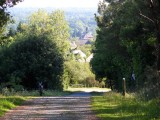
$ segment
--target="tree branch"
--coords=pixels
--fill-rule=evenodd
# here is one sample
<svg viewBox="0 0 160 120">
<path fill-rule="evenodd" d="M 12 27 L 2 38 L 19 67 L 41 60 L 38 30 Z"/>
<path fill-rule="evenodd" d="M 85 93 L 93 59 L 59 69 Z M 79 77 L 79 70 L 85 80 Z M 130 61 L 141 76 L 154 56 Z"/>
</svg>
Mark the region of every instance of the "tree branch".
<svg viewBox="0 0 160 120">
<path fill-rule="evenodd" d="M 141 13 L 141 10 L 139 14 L 139 15 L 148 20 L 152 22 L 153 23 L 155 23 L 155 21 Z"/>
</svg>

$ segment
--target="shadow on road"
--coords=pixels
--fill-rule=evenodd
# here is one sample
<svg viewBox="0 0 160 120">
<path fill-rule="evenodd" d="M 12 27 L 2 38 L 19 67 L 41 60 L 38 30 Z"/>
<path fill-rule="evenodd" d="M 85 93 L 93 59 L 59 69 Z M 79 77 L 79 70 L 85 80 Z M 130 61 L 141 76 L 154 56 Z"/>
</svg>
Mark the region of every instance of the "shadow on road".
<svg viewBox="0 0 160 120">
<path fill-rule="evenodd" d="M 76 92 L 68 96 L 62 97 L 42 97 L 38 98 L 28 101 L 21 106 L 9 111 L 3 118 L 0 118 L 0 120 L 97 120 L 97 119 L 94 114 L 91 110 L 90 102 L 90 98 L 91 94 L 86 92 Z"/>
</svg>

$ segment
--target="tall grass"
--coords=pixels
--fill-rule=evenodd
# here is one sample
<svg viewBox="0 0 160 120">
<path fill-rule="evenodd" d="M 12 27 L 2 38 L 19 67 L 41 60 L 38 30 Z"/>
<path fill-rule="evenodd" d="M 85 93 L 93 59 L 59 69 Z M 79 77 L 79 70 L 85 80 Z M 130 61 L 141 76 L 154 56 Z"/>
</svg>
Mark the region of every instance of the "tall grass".
<svg viewBox="0 0 160 120">
<path fill-rule="evenodd" d="M 136 98 L 135 95 L 127 95 L 125 98 L 121 95 L 117 93 L 112 92 L 108 92 L 110 93 L 107 93 L 102 96 L 96 96 L 92 97 L 92 103 L 93 109 L 97 114 L 97 116 L 101 118 L 103 120 L 160 120 L 160 99 L 156 99 L 148 101 L 142 101 Z"/>
</svg>

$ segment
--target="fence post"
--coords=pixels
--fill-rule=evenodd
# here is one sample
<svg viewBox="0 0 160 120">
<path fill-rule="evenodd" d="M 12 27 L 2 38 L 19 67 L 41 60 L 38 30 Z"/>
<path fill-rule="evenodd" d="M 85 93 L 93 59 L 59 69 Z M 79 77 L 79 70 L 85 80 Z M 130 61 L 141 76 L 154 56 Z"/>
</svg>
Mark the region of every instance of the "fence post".
<svg viewBox="0 0 160 120">
<path fill-rule="evenodd" d="M 122 94 L 125 98 L 126 92 L 126 81 L 124 77 L 122 83 L 122 88 L 123 90 Z"/>
</svg>

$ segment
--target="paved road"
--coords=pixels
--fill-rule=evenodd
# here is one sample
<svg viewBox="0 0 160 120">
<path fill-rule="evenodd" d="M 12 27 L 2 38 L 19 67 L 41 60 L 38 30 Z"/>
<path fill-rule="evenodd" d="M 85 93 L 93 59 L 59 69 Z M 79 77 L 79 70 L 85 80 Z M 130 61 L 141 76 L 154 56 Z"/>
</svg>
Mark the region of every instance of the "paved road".
<svg viewBox="0 0 160 120">
<path fill-rule="evenodd" d="M 9 111 L 9 112 L 5 114 L 5 116 L 0 118 L 0 120 L 98 120 L 91 109 L 90 102 L 90 93 L 80 92 L 78 93 L 74 93 L 68 96 L 62 97 L 42 97 L 38 98 L 28 101 L 21 106 Z"/>
</svg>

